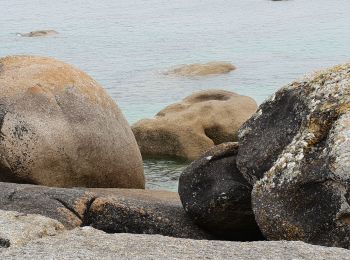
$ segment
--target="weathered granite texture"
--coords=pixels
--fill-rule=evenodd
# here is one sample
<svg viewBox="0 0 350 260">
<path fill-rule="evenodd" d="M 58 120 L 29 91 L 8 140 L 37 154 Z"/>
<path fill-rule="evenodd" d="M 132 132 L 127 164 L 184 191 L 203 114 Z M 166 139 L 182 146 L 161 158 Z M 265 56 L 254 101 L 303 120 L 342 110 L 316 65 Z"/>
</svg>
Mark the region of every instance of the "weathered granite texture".
<svg viewBox="0 0 350 260">
<path fill-rule="evenodd" d="M 33 214 L 25 214 L 13 211 L 6 211 L 0 210 L 0 248 L 16 247 L 25 245 L 26 244 L 33 240 L 47 236 L 53 236 L 63 232 L 65 230 L 63 225 L 59 222 L 55 220 L 39 215 Z"/>
<path fill-rule="evenodd" d="M 103 230 L 109 233 L 116 233 L 159 234 L 175 237 L 199 239 L 209 239 L 213 237 L 193 223 L 183 210 L 178 194 L 174 192 L 150 190 L 105 189 L 90 189 L 98 195 L 91 205 L 86 216 L 86 225 L 90 225 L 98 229 Z"/>
<path fill-rule="evenodd" d="M 350 64 L 345 64 L 321 71 L 292 83 L 278 91 L 274 96 L 261 105 L 258 111 L 240 130 L 240 146 L 237 159 L 238 167 L 251 183 L 255 183 L 252 195 L 253 208 L 257 222 L 265 236 L 271 240 L 300 240 L 316 244 L 350 248 L 350 116 Z"/>
<path fill-rule="evenodd" d="M 141 155 L 131 129 L 118 106 L 100 85 L 85 73 L 67 64 L 51 58 L 32 56 L 9 56 L 0 59 L 0 181 L 35 184 L 48 186 L 67 187 L 79 186 L 86 187 L 144 188 L 145 182 Z"/>
<path fill-rule="evenodd" d="M 316 246 L 301 242 L 285 241 L 239 242 L 197 240 L 174 238 L 157 235 L 113 234 L 107 234 L 101 231 L 88 227 L 80 228 L 51 237 L 36 240 L 20 248 L 11 248 L 0 250 L 0 258 L 5 259 L 62 259 L 66 260 L 71 259 L 181 259 L 231 259 L 246 260 L 267 259 L 278 260 L 282 259 L 289 260 L 301 259 L 310 260 L 320 259 L 321 260 L 342 260 L 349 259 L 350 251 L 345 249 Z"/>
</svg>

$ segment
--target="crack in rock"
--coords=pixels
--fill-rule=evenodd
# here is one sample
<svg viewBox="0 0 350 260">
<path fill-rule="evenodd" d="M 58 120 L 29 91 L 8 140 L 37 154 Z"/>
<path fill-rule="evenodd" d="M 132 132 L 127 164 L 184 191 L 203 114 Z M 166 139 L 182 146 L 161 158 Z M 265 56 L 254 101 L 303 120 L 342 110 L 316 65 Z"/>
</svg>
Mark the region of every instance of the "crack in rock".
<svg viewBox="0 0 350 260">
<path fill-rule="evenodd" d="M 62 204 L 63 206 L 71 212 L 83 222 L 84 221 L 82 216 L 73 208 L 67 203 L 66 202 L 59 198 L 52 198 Z"/>
</svg>

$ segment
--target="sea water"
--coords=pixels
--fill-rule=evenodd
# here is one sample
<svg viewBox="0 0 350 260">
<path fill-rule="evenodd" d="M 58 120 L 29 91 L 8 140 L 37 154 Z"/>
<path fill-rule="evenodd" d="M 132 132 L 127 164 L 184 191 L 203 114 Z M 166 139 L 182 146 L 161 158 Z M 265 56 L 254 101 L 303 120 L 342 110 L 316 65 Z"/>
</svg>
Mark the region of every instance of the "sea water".
<svg viewBox="0 0 350 260">
<path fill-rule="evenodd" d="M 306 73 L 350 60 L 350 0 L 299 0 L 281 1 L 259 0 L 125 0 L 29 0 L 0 0 L 0 56 L 23 54 L 51 56 L 74 65 L 86 72 L 104 86 L 123 111 L 130 124 L 140 119 L 151 117 L 166 105 L 175 102 L 196 91 L 213 88 L 224 89 L 250 96 L 260 103 L 277 89 L 282 86 Z M 178 177 L 187 164 L 173 161 L 146 160 L 144 164 L 148 188 L 176 190 Z M 181 64 L 200 63 L 210 61 L 227 61 L 232 63 L 238 68 L 230 74 L 195 78 L 167 76 L 162 72 Z M 59 32 L 57 36 L 34 38 L 20 37 L 16 34 L 43 29 L 52 29 Z"/>
</svg>

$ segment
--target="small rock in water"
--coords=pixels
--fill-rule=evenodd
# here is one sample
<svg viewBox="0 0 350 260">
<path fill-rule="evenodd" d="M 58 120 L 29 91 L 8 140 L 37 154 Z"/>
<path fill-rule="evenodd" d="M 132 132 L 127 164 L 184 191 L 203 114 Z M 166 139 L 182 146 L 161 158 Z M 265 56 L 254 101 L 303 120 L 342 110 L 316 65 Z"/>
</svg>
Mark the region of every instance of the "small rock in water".
<svg viewBox="0 0 350 260">
<path fill-rule="evenodd" d="M 50 36 L 58 34 L 58 32 L 54 30 L 39 30 L 37 31 L 32 31 L 28 33 L 18 33 L 17 35 L 24 37 L 37 37 Z"/>
<path fill-rule="evenodd" d="M 200 64 L 195 64 L 185 65 L 171 70 L 165 73 L 166 74 L 172 75 L 187 76 L 203 76 L 219 74 L 225 74 L 230 72 L 236 69 L 236 67 L 230 63 L 226 62 L 208 62 L 210 63 Z"/>
</svg>

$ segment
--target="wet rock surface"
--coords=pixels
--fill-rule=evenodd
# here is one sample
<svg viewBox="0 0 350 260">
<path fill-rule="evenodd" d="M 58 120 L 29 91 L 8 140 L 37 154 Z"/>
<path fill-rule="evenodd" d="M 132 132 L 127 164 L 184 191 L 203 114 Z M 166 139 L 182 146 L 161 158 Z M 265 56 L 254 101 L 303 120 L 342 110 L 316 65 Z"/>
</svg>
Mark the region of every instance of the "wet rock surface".
<svg viewBox="0 0 350 260">
<path fill-rule="evenodd" d="M 240 129 L 240 140 L 242 140 L 242 150 L 238 154 L 239 166 L 252 182 L 256 181 L 252 194 L 252 203 L 257 223 L 266 237 L 271 240 L 300 240 L 315 244 L 350 248 L 350 208 L 349 204 L 350 178 L 349 158 L 350 154 L 350 64 L 344 64 L 324 71 L 318 72 L 299 81 L 294 82 L 278 91 L 271 99 L 262 104 L 257 113 Z M 277 112 L 286 111 L 285 116 L 280 115 L 277 120 L 281 121 L 273 128 L 273 123 L 264 124 L 259 122 L 266 121 L 274 122 Z M 254 160 L 256 166 L 247 165 L 244 169 L 244 161 Z M 289 102 L 279 102 L 282 100 L 289 100 Z M 274 140 L 276 135 L 278 140 Z"/>
<path fill-rule="evenodd" d="M 93 187 L 145 188 L 142 159 L 137 144 L 130 127 L 119 108 L 98 83 L 81 71 L 69 65 L 51 58 L 31 56 L 11 56 L 0 59 L 0 181 L 35 184 L 49 186 L 70 187 L 74 186 Z"/>
<path fill-rule="evenodd" d="M 207 90 L 195 93 L 187 97 L 180 102 L 170 105 L 161 111 L 152 119 L 144 119 L 137 122 L 132 126 L 132 129 L 143 156 L 146 157 L 170 157 L 188 160 L 194 160 L 198 158 L 206 151 L 216 145 L 225 142 L 235 141 L 237 138 L 237 130 L 256 110 L 256 104 L 254 100 L 248 97 L 239 95 L 232 92 L 221 90 Z"/>
<path fill-rule="evenodd" d="M 194 224 L 184 212 L 179 198 L 177 193 L 164 191 L 157 191 L 130 189 L 76 189 L 56 188 L 41 186 L 6 183 L 0 183 L 0 209 L 5 210 L 16 211 L 28 214 L 39 214 L 56 220 L 63 224 L 67 229 L 82 226 L 90 226 L 112 233 L 118 232 L 137 233 L 160 234 L 169 236 L 200 239 L 207 239 L 213 237 Z"/>
<path fill-rule="evenodd" d="M 199 225 L 205 229 L 221 238 L 244 241 L 245 240 L 259 240 L 263 239 L 259 229 L 255 221 L 253 211 L 251 207 L 251 193 L 252 187 L 243 177 L 236 166 L 236 159 L 238 147 L 238 143 L 224 143 L 211 149 L 199 159 L 195 161 L 181 174 L 179 182 L 179 194 L 184 208 L 187 214 Z"/>
<path fill-rule="evenodd" d="M 48 238 L 39 239 L 19 248 L 11 248 L 0 250 L 0 258 L 5 259 L 97 259 L 103 258 L 108 259 L 214 259 L 284 259 L 288 260 L 297 259 L 322 259 L 326 260 L 333 259 L 349 259 L 349 250 L 338 248 L 331 248 L 311 245 L 302 242 L 288 241 L 233 242 L 227 241 L 217 241 L 197 240 L 174 238 L 157 235 L 113 234 L 109 234 L 87 227 L 83 227 Z"/>
</svg>

